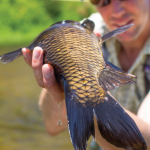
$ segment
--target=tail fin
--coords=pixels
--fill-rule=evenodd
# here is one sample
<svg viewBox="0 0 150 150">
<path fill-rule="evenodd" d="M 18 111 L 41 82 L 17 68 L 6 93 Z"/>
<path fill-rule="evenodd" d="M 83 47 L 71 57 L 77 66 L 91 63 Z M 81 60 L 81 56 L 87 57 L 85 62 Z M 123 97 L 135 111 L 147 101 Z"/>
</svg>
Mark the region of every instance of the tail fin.
<svg viewBox="0 0 150 150">
<path fill-rule="evenodd" d="M 0 57 L 1 63 L 5 64 L 11 62 L 16 58 L 22 55 L 22 49 L 21 48 L 17 50 L 3 55 L 1 56 Z"/>
<path fill-rule="evenodd" d="M 105 101 L 99 106 L 95 108 L 94 109 L 94 114 L 96 118 L 98 125 L 99 130 L 103 138 L 104 138 L 109 142 L 114 145 L 118 147 L 126 148 L 127 149 L 142 150 L 146 150 L 147 148 L 146 143 L 143 137 L 135 123 L 130 117 L 116 101 L 108 94 L 107 95 Z"/>
<path fill-rule="evenodd" d="M 84 107 L 84 108 L 77 105 L 76 102 L 73 101 L 69 99 L 70 100 L 66 100 L 67 113 L 68 121 L 69 131 L 72 143 L 75 149 L 76 150 L 86 150 L 87 144 L 87 142 L 90 136 L 93 135 L 94 137 L 95 133 L 94 128 L 93 113 L 93 109 L 89 107 Z"/>
<path fill-rule="evenodd" d="M 95 134 L 94 127 L 93 112 L 93 108 L 89 107 L 82 107 L 77 104 L 74 100 L 73 98 L 74 96 L 69 89 L 67 83 L 66 85 L 66 81 L 64 81 L 65 96 L 67 112 L 68 122 L 69 131 L 71 139 L 73 145 L 75 150 L 86 150 L 87 144 L 87 142 L 90 136 L 92 135 L 94 136 Z"/>
<path fill-rule="evenodd" d="M 87 105 L 79 103 L 78 101 L 78 97 L 75 90 L 71 90 L 65 79 L 64 78 L 64 83 L 65 97 L 67 112 L 69 131 L 72 143 L 75 149 L 76 150 L 86 150 L 87 142 L 87 141 L 92 134 L 95 138 L 94 120 L 94 116 L 95 116 L 97 121 L 99 130 L 103 138 L 104 138 L 109 142 L 114 145 L 118 147 L 129 149 L 138 150 L 146 150 L 147 147 L 143 137 L 135 123 L 132 119 L 124 110 L 108 93 L 103 102 L 102 99 L 99 104 L 95 107 L 90 106 L 92 103 L 90 101 L 86 102 Z M 84 98 L 83 101 L 84 103 Z"/>
</svg>

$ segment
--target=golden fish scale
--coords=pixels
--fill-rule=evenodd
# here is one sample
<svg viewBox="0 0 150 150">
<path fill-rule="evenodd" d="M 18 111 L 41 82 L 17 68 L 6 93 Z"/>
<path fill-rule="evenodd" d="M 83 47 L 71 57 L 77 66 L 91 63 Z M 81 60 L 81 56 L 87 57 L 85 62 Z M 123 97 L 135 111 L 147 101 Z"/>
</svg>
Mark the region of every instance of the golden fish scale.
<svg viewBox="0 0 150 150">
<path fill-rule="evenodd" d="M 70 89 L 72 89 L 72 94 L 74 98 L 73 98 L 76 102 L 81 104 L 83 106 L 87 106 L 92 104 L 94 106 L 99 103 L 102 102 L 105 96 L 105 93 L 102 88 L 99 84 L 98 79 L 99 72 L 104 68 L 104 61 L 102 56 L 102 52 L 100 48 L 100 44 L 96 36 L 92 33 L 87 33 L 86 29 L 82 27 L 68 26 L 64 26 L 62 27 L 53 29 L 53 31 L 46 37 L 50 39 L 46 45 L 45 44 L 45 48 L 47 51 L 46 59 L 53 65 L 55 70 L 57 71 L 55 65 L 59 66 L 61 69 L 62 73 L 68 84 Z"/>
</svg>

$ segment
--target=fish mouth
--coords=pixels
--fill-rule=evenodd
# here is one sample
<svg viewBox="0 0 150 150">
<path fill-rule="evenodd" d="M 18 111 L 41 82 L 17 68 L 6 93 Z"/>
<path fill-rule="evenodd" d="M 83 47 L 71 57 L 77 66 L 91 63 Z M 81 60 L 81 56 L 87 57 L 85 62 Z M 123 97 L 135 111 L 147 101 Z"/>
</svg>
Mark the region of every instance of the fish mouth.
<svg viewBox="0 0 150 150">
<path fill-rule="evenodd" d="M 113 23 L 112 22 L 112 27 L 115 29 L 125 26 L 129 24 L 133 23 L 133 20 L 128 20 L 130 21 L 121 20 L 123 21 L 117 21 Z"/>
</svg>

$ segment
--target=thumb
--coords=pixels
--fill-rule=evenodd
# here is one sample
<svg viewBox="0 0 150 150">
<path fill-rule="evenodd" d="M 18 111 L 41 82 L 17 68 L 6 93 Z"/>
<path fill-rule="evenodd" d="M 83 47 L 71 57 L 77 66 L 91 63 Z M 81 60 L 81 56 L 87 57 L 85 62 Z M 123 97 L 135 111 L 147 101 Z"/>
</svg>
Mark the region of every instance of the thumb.
<svg viewBox="0 0 150 150">
<path fill-rule="evenodd" d="M 97 30 L 93 31 L 96 36 L 101 37 L 101 35 L 100 31 L 95 31 Z"/>
</svg>

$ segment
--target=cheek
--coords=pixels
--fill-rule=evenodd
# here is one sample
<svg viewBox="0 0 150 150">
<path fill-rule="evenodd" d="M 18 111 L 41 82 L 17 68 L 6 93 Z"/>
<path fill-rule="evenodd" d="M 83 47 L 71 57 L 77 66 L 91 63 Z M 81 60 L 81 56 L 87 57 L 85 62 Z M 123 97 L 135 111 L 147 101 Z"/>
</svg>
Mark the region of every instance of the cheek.
<svg viewBox="0 0 150 150">
<path fill-rule="evenodd" d="M 130 3 L 130 7 L 129 7 L 130 9 L 129 10 L 130 14 L 134 17 L 135 24 L 135 28 L 138 28 L 140 32 L 140 29 L 141 31 L 143 27 L 144 28 L 147 23 L 148 23 L 150 18 L 149 19 L 150 15 L 149 8 L 150 6 L 150 0 L 142 0 L 138 0 L 137 2 L 137 0 L 133 3 Z M 147 2 L 148 1 L 149 1 L 149 3 Z M 136 30 L 135 32 L 137 32 Z"/>
<path fill-rule="evenodd" d="M 110 8 L 109 9 L 107 5 L 106 7 L 96 7 L 97 10 L 101 15 L 103 19 L 107 26 L 109 26 L 108 23 L 109 25 L 109 21 L 111 17 Z"/>
<path fill-rule="evenodd" d="M 136 18 L 134 19 L 141 20 L 139 19 L 144 19 L 147 14 L 149 14 L 150 2 L 150 0 L 130 0 L 132 1 L 128 1 L 125 3 L 126 13 L 134 17 Z"/>
</svg>

